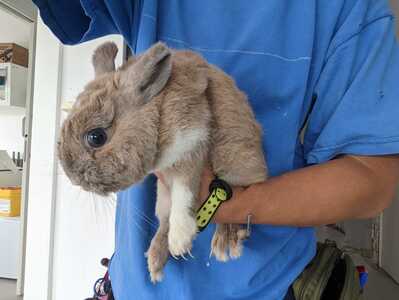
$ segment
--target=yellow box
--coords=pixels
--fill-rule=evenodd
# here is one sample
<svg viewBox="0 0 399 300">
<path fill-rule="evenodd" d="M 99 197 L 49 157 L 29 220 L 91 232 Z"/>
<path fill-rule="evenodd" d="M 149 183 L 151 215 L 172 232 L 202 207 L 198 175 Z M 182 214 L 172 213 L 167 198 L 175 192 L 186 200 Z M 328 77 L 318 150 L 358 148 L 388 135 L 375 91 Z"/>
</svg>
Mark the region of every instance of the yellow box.
<svg viewBox="0 0 399 300">
<path fill-rule="evenodd" d="M 13 217 L 20 216 L 21 198 L 21 188 L 0 188 L 0 216 L 7 217 Z"/>
</svg>

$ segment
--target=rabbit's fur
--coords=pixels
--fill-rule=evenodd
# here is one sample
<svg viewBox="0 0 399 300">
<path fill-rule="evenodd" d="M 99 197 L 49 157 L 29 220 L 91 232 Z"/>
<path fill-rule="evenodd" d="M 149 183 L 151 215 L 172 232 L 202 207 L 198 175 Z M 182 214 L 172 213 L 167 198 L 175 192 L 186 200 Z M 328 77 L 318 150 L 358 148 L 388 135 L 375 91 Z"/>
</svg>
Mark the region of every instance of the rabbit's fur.
<svg viewBox="0 0 399 300">
<path fill-rule="evenodd" d="M 113 63 L 118 49 L 114 43 L 105 43 L 95 50 L 93 61 L 96 77 L 85 88 L 78 98 L 62 127 L 59 145 L 59 158 L 66 173 L 73 183 L 80 185 L 86 190 L 102 194 L 122 190 L 138 182 L 154 171 L 162 173 L 167 185 L 158 184 L 156 212 L 160 225 L 147 252 L 148 264 L 152 282 L 162 280 L 162 270 L 170 253 L 174 256 L 183 256 L 190 251 L 197 229 L 195 217 L 196 205 L 195 199 L 199 193 L 200 178 L 205 162 L 209 161 L 215 174 L 232 185 L 247 186 L 267 179 L 267 170 L 262 150 L 260 126 L 256 122 L 245 95 L 237 88 L 233 80 L 219 69 L 209 64 L 200 56 L 190 51 L 173 51 L 161 43 L 157 43 L 143 54 L 132 58 L 116 71 Z M 212 253 L 221 261 L 241 256 L 244 231 L 239 225 L 218 224 L 212 242 Z M 105 128 L 107 141 L 102 147 L 94 148 L 88 145 L 84 135 L 93 128 Z"/>
</svg>

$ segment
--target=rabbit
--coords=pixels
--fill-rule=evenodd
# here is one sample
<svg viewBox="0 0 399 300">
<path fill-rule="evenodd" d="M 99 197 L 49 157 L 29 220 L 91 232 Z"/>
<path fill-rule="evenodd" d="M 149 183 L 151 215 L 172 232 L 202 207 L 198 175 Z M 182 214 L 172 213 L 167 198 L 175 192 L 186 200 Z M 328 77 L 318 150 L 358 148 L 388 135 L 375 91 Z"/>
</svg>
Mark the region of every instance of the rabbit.
<svg viewBox="0 0 399 300">
<path fill-rule="evenodd" d="M 159 221 L 159 226 L 146 253 L 151 282 L 156 283 L 163 279 L 163 268 L 170 254 L 175 257 L 191 254 L 192 243 L 198 231 L 195 216 L 201 176 L 204 165 L 209 162 L 215 174 L 233 186 L 246 186 L 267 180 L 267 168 L 262 148 L 262 131 L 254 116 L 244 93 L 239 90 L 232 78 L 215 66 L 209 64 L 198 54 L 191 51 L 170 49 L 165 44 L 158 42 L 141 55 L 132 57 L 116 71 L 114 62 L 118 49 L 114 43 L 106 42 L 96 49 L 92 58 L 96 78 L 87 85 L 78 97 L 62 126 L 58 146 L 59 159 L 66 174 L 74 184 L 80 185 L 83 189 L 104 195 L 122 190 L 142 180 L 148 175 L 155 172 L 162 174 L 165 183 L 157 182 L 157 197 L 155 213 Z M 211 253 L 220 261 L 237 258 L 241 255 L 245 231 L 241 225 L 231 224 L 217 224 L 211 244 Z"/>
</svg>

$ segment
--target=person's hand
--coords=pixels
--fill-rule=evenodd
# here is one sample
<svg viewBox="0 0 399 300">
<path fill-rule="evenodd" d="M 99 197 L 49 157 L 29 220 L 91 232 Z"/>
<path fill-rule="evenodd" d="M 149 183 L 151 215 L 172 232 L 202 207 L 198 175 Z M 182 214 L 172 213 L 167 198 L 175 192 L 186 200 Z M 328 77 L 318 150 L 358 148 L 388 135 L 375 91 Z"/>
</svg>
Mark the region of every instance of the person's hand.
<svg viewBox="0 0 399 300">
<path fill-rule="evenodd" d="M 232 187 L 233 191 L 233 198 L 221 204 L 212 219 L 211 222 L 216 223 L 231 223 L 235 219 L 233 214 L 235 213 L 233 202 L 235 203 L 237 199 L 241 193 L 244 189 L 243 187 Z M 204 169 L 202 173 L 201 183 L 200 188 L 199 196 L 197 199 L 197 209 L 202 205 L 202 203 L 206 201 L 209 195 L 209 187 L 213 179 L 215 179 L 215 175 L 213 173 L 209 164 L 207 164 Z"/>
</svg>

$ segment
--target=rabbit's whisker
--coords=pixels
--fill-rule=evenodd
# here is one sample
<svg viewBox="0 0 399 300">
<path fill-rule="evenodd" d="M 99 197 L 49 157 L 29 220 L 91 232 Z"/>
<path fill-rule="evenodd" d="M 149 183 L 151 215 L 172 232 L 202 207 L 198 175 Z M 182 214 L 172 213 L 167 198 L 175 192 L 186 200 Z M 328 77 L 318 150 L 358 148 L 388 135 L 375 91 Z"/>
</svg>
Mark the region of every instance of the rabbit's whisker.
<svg viewBox="0 0 399 300">
<path fill-rule="evenodd" d="M 149 233 L 144 229 L 142 228 L 144 227 L 140 226 L 138 222 L 137 222 L 133 219 L 131 219 L 133 225 L 135 225 L 139 230 L 140 228 L 140 230 L 145 237 L 148 237 L 149 235 Z"/>
<path fill-rule="evenodd" d="M 140 217 L 147 223 L 151 226 L 155 228 L 156 230 L 158 227 L 158 225 L 154 222 L 152 221 L 150 217 L 149 217 L 144 213 L 142 212 L 137 208 L 133 206 L 134 212 Z"/>
</svg>

